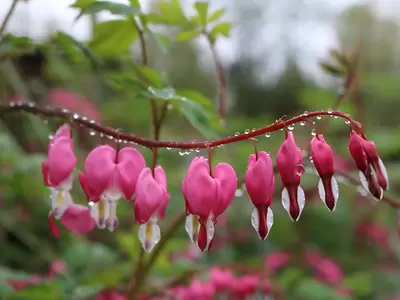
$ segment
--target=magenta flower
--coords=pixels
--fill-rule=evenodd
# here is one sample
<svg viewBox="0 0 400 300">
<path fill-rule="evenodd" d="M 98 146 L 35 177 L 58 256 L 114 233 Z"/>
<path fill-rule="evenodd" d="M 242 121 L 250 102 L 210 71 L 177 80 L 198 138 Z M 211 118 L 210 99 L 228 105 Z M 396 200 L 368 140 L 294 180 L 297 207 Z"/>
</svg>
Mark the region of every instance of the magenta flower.
<svg viewBox="0 0 400 300">
<path fill-rule="evenodd" d="M 274 185 L 275 181 L 272 161 L 269 155 L 265 152 L 259 152 L 257 156 L 253 154 L 249 156 L 248 165 L 245 177 L 245 181 L 246 189 L 255 207 L 252 213 L 251 220 L 252 225 L 262 240 L 266 239 L 273 224 L 273 213 L 270 207 L 272 200 L 274 189 Z"/>
<path fill-rule="evenodd" d="M 334 261 L 328 258 L 323 258 L 316 266 L 315 264 L 317 274 L 317 278 L 321 281 L 331 284 L 335 285 L 339 283 L 344 277 L 343 271 L 341 269 Z"/>
<path fill-rule="evenodd" d="M 362 137 L 353 130 L 350 132 L 350 138 L 348 147 L 349 151 L 355 162 L 360 172 L 359 173 L 360 180 L 364 189 L 370 192 L 376 199 L 382 199 L 383 195 L 383 190 L 387 190 L 389 188 L 388 175 L 385 167 L 377 151 L 375 143 L 367 140 Z"/>
<path fill-rule="evenodd" d="M 45 185 L 51 190 L 52 207 L 51 214 L 55 219 L 60 219 L 67 207 L 73 203 L 70 193 L 73 182 L 73 172 L 77 162 L 74 152 L 73 139 L 72 141 L 69 125 L 65 124 L 59 128 L 48 144 L 48 160 L 42 162 L 42 172 Z"/>
<path fill-rule="evenodd" d="M 302 164 L 302 155 L 301 150 L 297 147 L 292 131 L 287 132 L 285 140 L 282 144 L 277 153 L 276 162 L 281 178 L 282 183 L 284 186 L 282 193 L 282 204 L 285 209 L 293 221 L 297 221 L 299 219 L 305 204 L 305 196 L 304 191 L 300 186 L 300 182 L 301 176 L 304 172 L 304 168 Z"/>
<path fill-rule="evenodd" d="M 260 285 L 261 281 L 260 277 L 256 275 L 244 275 L 244 276 L 237 278 L 235 278 L 235 281 L 231 288 L 234 295 L 235 295 L 242 298 L 239 299 L 241 299 L 247 296 L 250 296 L 255 293 Z"/>
<path fill-rule="evenodd" d="M 323 201 L 330 211 L 334 211 L 335 209 L 339 194 L 338 184 L 334 176 L 334 154 L 330 146 L 326 143 L 324 138 L 321 134 L 317 136 L 312 138 L 311 143 L 311 148 L 312 160 L 315 167 L 320 177 L 318 187 L 319 195 L 322 201 Z"/>
<path fill-rule="evenodd" d="M 216 166 L 212 173 L 209 165 L 204 157 L 195 157 L 189 166 L 188 171 L 182 183 L 182 190 L 186 205 L 186 211 L 188 215 L 185 228 L 191 239 L 203 251 L 209 249 L 214 237 L 214 225 L 218 216 L 224 212 L 230 204 L 234 197 L 237 186 L 237 177 L 233 168 L 228 163 L 221 163 Z"/>
<path fill-rule="evenodd" d="M 231 271 L 226 269 L 220 269 L 222 268 L 214 267 L 216 268 L 211 268 L 209 274 L 211 283 L 212 283 L 214 287 L 217 292 L 223 292 L 227 290 L 232 286 L 234 279 L 234 277 Z"/>
<path fill-rule="evenodd" d="M 199 280 L 195 279 L 191 282 L 191 283 L 186 293 L 186 298 L 184 299 L 197 299 L 208 300 L 212 300 L 214 295 L 215 295 L 215 289 L 211 282 L 203 282 Z"/>
<path fill-rule="evenodd" d="M 141 224 L 139 228 L 139 238 L 144 250 L 147 252 L 151 251 L 160 240 L 160 229 L 156 222 L 158 218 L 163 219 L 165 214 L 165 210 L 169 201 L 170 195 L 167 191 L 167 182 L 166 175 L 162 167 L 158 166 L 154 169 L 154 175 L 150 168 L 144 168 L 138 177 L 136 191 L 136 198 L 134 204 L 135 217 L 137 222 Z"/>
<path fill-rule="evenodd" d="M 276 251 L 267 255 L 267 256 L 264 261 L 264 267 L 270 272 L 275 272 L 280 269 L 286 266 L 290 261 L 290 256 L 288 253 L 281 251 Z"/>
<path fill-rule="evenodd" d="M 112 232 L 118 225 L 118 220 L 116 215 L 117 201 L 124 195 L 128 200 L 132 200 L 133 195 L 135 191 L 138 175 L 145 166 L 145 162 L 143 157 L 135 148 L 123 148 L 118 152 L 110 146 L 104 145 L 92 150 L 88 155 L 85 162 L 85 174 L 79 173 L 79 181 L 92 207 L 91 211 L 96 223 L 99 228 L 107 228 Z"/>
</svg>

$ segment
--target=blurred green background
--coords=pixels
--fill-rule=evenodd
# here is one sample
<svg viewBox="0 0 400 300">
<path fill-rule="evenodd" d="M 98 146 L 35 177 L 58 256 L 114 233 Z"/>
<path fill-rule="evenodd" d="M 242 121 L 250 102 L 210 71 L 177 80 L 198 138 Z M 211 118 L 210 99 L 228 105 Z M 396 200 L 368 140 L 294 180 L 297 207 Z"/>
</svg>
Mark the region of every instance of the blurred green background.
<svg viewBox="0 0 400 300">
<path fill-rule="evenodd" d="M 28 99 L 39 104 L 65 107 L 109 126 L 144 137 L 151 137 L 150 98 L 155 98 L 160 107 L 168 100 L 166 117 L 161 133 L 161 140 L 201 140 L 232 135 L 264 126 L 285 115 L 292 116 L 308 111 L 331 108 L 344 81 L 346 66 L 338 57 L 349 56 L 361 41 L 361 52 L 351 91 L 338 108 L 352 115 L 363 124 L 368 137 L 376 143 L 390 176 L 390 193 L 395 199 L 400 193 L 398 98 L 400 94 L 399 52 L 400 20 L 380 14 L 373 4 L 350 4 L 334 15 L 320 1 L 310 10 L 307 5 L 281 5 L 277 14 L 289 22 L 272 22 L 265 13 L 278 1 L 268 0 L 269 5 L 258 2 L 229 4 L 228 16 L 233 16 L 234 40 L 227 42 L 230 25 L 223 25 L 216 42 L 228 82 L 228 113 L 225 126 L 220 125 L 216 112 L 217 80 L 210 51 L 195 28 L 184 25 L 193 13 L 179 14 L 178 1 L 155 1 L 148 5 L 147 20 L 150 25 L 144 36 L 148 51 L 149 67 L 142 66 L 138 32 L 120 21 L 103 21 L 98 13 L 85 16 L 91 37 L 82 42 L 65 32 L 49 32 L 46 38 L 39 41 L 23 34 L 5 31 L 0 43 L 0 102 L 5 105 L 13 99 Z M 335 213 L 330 213 L 319 199 L 316 187 L 318 178 L 309 163 L 302 181 L 308 197 L 300 222 L 292 223 L 280 203 L 280 179 L 277 175 L 273 207 L 275 222 L 266 241 L 260 241 L 250 222 L 252 204 L 242 186 L 248 157 L 253 151 L 252 143 L 242 142 L 215 149 L 213 163 L 224 161 L 233 164 L 241 183 L 232 204 L 217 224 L 214 250 L 203 255 L 193 248 L 183 226 L 170 240 L 154 265 L 142 290 L 152 293 L 162 290 L 171 284 L 188 284 L 193 276 L 206 277 L 208 268 L 215 266 L 229 267 L 242 274 L 264 270 L 272 283 L 284 291 L 287 299 L 391 299 L 400 294 L 399 241 L 397 230 L 397 211 L 385 203 L 377 203 L 358 186 L 339 176 L 340 197 Z M 84 299 L 93 297 L 106 288 L 124 292 L 140 250 L 132 205 L 121 200 L 118 209 L 120 225 L 116 231 L 95 230 L 87 236 L 74 236 L 63 229 L 60 241 L 50 237 L 48 226 L 49 192 L 42 182 L 40 163 L 46 156 L 48 137 L 61 124 L 59 120 L 47 119 L 21 113 L 0 116 L 0 299 Z M 190 161 L 197 152 L 160 149 L 159 162 L 166 170 L 171 197 L 165 221 L 160 222 L 161 232 L 185 209 L 180 184 Z M 293 47 L 294 30 L 309 19 L 300 12 L 308 12 L 316 29 L 330 18 L 330 27 L 337 39 L 335 47 L 326 47 L 323 55 L 304 58 L 308 45 L 306 40 Z M 337 168 L 353 175 L 357 174 L 347 151 L 348 128 L 342 119 L 330 118 L 324 135 L 337 154 Z M 334 261 L 342 272 L 339 281 L 332 283 L 318 276 L 318 271 L 307 263 L 306 253 L 316 253 Z M 88 152 L 103 139 L 86 129 L 77 127 L 74 135 L 80 170 Z M 39 284 L 19 290 L 9 282 L 47 274 L 49 266 L 59 261 L 65 262 L 65 270 Z M 258 139 L 258 149 L 270 152 L 273 158 L 284 136 L 279 131 Z M 261 55 L 254 55 L 252 49 L 265 49 L 264 26 L 272 25 L 268 32 L 274 33 L 277 25 L 284 33 L 275 49 L 272 45 Z M 290 253 L 291 261 L 278 271 L 269 269 L 264 260 L 275 251 Z M 295 127 L 296 141 L 303 147 L 311 137 L 311 126 Z M 84 205 L 87 201 L 76 180 L 73 191 L 73 201 Z M 318 44 L 319 35 L 309 28 L 311 45 Z M 149 164 L 152 152 L 139 147 Z M 221 9 L 225 2 L 214 0 L 212 6 Z M 234 53 L 233 58 L 225 59 L 227 49 Z M 77 16 L 83 1 L 78 1 L 75 10 Z M 150 92 L 143 80 L 156 89 Z M 314 119 L 317 127 L 325 121 Z M 159 13 L 160 20 L 149 12 Z M 218 23 L 231 22 L 228 18 Z"/>
</svg>

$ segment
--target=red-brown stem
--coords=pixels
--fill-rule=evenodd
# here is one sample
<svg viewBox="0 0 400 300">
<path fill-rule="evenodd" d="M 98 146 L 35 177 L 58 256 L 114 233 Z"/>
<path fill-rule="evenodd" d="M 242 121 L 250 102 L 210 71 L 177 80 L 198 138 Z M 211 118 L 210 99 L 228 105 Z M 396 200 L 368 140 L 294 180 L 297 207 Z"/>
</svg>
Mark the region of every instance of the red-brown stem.
<svg viewBox="0 0 400 300">
<path fill-rule="evenodd" d="M 209 34 L 206 33 L 208 42 L 209 44 L 212 55 L 215 65 L 217 78 L 218 100 L 218 110 L 219 116 L 221 120 L 224 120 L 226 115 L 227 99 L 226 100 L 227 85 L 221 60 L 216 50 L 215 45 L 212 41 L 209 35 Z"/>
<path fill-rule="evenodd" d="M 7 106 L 0 105 L 0 113 L 19 112 L 24 112 L 34 114 L 45 117 L 54 117 L 66 120 L 72 117 L 72 122 L 92 130 L 116 138 L 118 135 L 121 140 L 135 143 L 148 148 L 165 148 L 188 149 L 205 149 L 209 147 L 213 148 L 220 145 L 224 145 L 246 140 L 252 137 L 255 137 L 276 131 L 284 128 L 287 126 L 298 123 L 306 119 L 321 116 L 336 116 L 344 119 L 348 121 L 358 133 L 364 135 L 361 124 L 353 119 L 346 113 L 339 111 L 316 111 L 296 116 L 283 122 L 276 122 L 251 132 L 216 140 L 199 142 L 185 141 L 159 141 L 152 139 L 147 139 L 131 134 L 122 133 L 113 128 L 103 126 L 71 112 L 57 108 L 42 108 L 32 103 L 18 102 L 14 102 Z"/>
</svg>

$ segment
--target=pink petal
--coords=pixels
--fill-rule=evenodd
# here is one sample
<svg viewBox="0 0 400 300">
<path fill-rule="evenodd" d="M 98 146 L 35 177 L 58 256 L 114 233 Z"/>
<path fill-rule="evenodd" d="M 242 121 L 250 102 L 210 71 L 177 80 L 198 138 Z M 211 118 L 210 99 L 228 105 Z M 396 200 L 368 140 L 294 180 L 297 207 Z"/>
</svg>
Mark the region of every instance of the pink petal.
<svg viewBox="0 0 400 300">
<path fill-rule="evenodd" d="M 71 140 L 68 138 L 60 137 L 52 146 L 49 150 L 48 157 L 48 166 L 49 180 L 52 185 L 57 186 L 67 179 L 71 174 L 76 166 L 77 160 L 73 150 L 71 147 Z"/>
<path fill-rule="evenodd" d="M 184 189 L 187 202 L 189 209 L 192 214 L 197 215 L 204 219 L 207 219 L 215 205 L 214 202 L 219 198 L 218 189 L 218 185 L 214 179 L 210 175 L 210 169 L 208 164 L 203 157 L 199 158 L 195 158 L 190 166 L 183 183 L 185 185 Z"/>
<path fill-rule="evenodd" d="M 51 187 L 51 183 L 49 181 L 49 168 L 48 163 L 47 161 L 43 161 L 42 164 L 42 174 L 44 183 L 46 187 Z"/>
<path fill-rule="evenodd" d="M 157 183 L 165 192 L 161 202 L 158 208 L 158 213 L 160 218 L 163 219 L 165 215 L 165 211 L 168 204 L 170 198 L 170 194 L 167 191 L 167 180 L 166 175 L 162 167 L 161 166 L 157 166 L 154 171 L 154 178 Z"/>
<path fill-rule="evenodd" d="M 323 136 L 319 135 L 318 137 L 314 137 L 311 141 L 311 147 L 312 159 L 316 169 L 320 176 L 321 177 L 327 176 L 330 177 L 334 174 L 334 154 L 331 148 L 325 141 Z"/>
<path fill-rule="evenodd" d="M 86 179 L 88 186 L 93 193 L 92 197 L 93 196 L 97 198 L 104 192 L 111 183 L 116 167 L 115 161 L 116 157 L 116 150 L 108 145 L 104 145 L 96 148 L 91 151 L 86 158 L 85 165 Z"/>
<path fill-rule="evenodd" d="M 75 204 L 71 204 L 66 210 L 62 216 L 60 221 L 63 226 L 69 231 L 76 234 L 85 234 L 93 230 L 95 226 L 95 222 L 91 215 L 89 208 L 85 206 Z"/>
<path fill-rule="evenodd" d="M 134 206 L 135 212 L 136 221 L 142 224 L 146 223 L 149 219 L 157 210 L 159 206 L 163 203 L 165 194 L 165 190 L 161 187 L 158 184 L 154 179 L 150 168 L 144 168 L 140 174 L 137 182 L 136 193 L 136 197 Z"/>
<path fill-rule="evenodd" d="M 271 158 L 267 153 L 262 151 L 258 153 L 258 160 L 256 160 L 256 156 L 254 154 L 250 155 L 249 159 L 248 166 L 245 177 L 245 181 L 246 189 L 254 205 L 257 206 L 264 205 L 269 206 L 271 205 L 274 188 L 275 179 L 274 178 L 273 164 Z"/>
<path fill-rule="evenodd" d="M 228 208 L 234 198 L 237 187 L 237 177 L 236 173 L 233 168 L 233 167 L 226 163 L 220 163 L 214 168 L 213 176 L 219 185 L 221 193 L 220 192 L 220 197 L 218 202 L 214 200 L 214 203 L 217 204 L 213 209 L 214 217 L 216 218 Z"/>
<path fill-rule="evenodd" d="M 117 168 L 119 176 L 118 177 L 118 183 L 124 195 L 127 200 L 131 200 L 136 188 L 136 184 L 138 177 L 140 173 L 146 166 L 144 158 L 140 152 L 136 149 L 131 147 L 125 147 L 119 151 L 118 155 Z"/>
</svg>

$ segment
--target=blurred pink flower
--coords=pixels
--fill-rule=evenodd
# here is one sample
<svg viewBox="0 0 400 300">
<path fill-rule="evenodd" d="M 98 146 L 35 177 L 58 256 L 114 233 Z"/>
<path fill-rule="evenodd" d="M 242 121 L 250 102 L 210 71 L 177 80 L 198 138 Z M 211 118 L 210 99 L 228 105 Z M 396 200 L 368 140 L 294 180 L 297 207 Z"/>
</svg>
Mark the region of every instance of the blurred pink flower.
<svg viewBox="0 0 400 300">
<path fill-rule="evenodd" d="M 213 285 L 214 286 L 216 291 L 219 292 L 226 290 L 231 286 L 234 281 L 234 277 L 231 271 L 226 269 L 222 269 L 217 267 L 213 268 L 211 268 L 209 272 L 210 280 Z"/>
<path fill-rule="evenodd" d="M 264 265 L 266 269 L 270 272 L 274 272 L 288 264 L 290 260 L 290 255 L 287 253 L 283 251 L 276 251 L 267 255 L 267 256 L 264 261 Z"/>
<path fill-rule="evenodd" d="M 339 283 L 343 278 L 344 276 L 343 272 L 339 266 L 332 260 L 328 258 L 323 258 L 316 266 L 315 265 L 317 274 L 316 275 L 317 279 L 318 279 L 324 282 L 335 285 Z"/>
<path fill-rule="evenodd" d="M 209 282 L 203 282 L 197 279 L 194 279 L 191 283 L 186 293 L 186 298 L 184 299 L 190 300 L 195 299 L 208 300 L 212 300 L 215 293 L 215 289 L 213 285 Z"/>
<path fill-rule="evenodd" d="M 231 289 L 233 294 L 239 297 L 244 297 L 252 294 L 256 291 L 259 286 L 261 282 L 261 280 L 259 276 L 255 275 L 245 275 L 243 276 L 235 279 L 232 284 Z"/>
<path fill-rule="evenodd" d="M 357 235 L 371 240 L 376 243 L 380 247 L 385 249 L 389 247 L 389 233 L 387 229 L 378 223 L 372 222 L 369 223 L 361 223 L 357 225 L 356 230 Z"/>
<path fill-rule="evenodd" d="M 93 119 L 101 123 L 102 118 L 100 113 L 96 105 L 90 100 L 81 96 L 79 94 L 67 91 L 61 88 L 54 88 L 49 90 L 46 96 L 47 99 L 50 103 L 62 108 L 68 109 L 77 113 L 81 114 L 89 119 Z"/>
<path fill-rule="evenodd" d="M 50 278 L 54 278 L 57 274 L 61 274 L 65 272 L 66 268 L 64 261 L 60 260 L 55 260 L 50 264 L 48 272 L 48 277 Z"/>
<path fill-rule="evenodd" d="M 106 291 L 103 291 L 99 294 L 97 295 L 96 300 L 125 300 L 129 299 L 127 297 L 123 295 L 118 293 L 118 292 L 108 290 L 104 290 Z"/>
<path fill-rule="evenodd" d="M 35 285 L 39 283 L 42 279 L 40 276 L 36 275 L 26 279 L 18 280 L 10 280 L 8 281 L 9 283 L 15 291 L 21 290 L 29 286 Z"/>
</svg>

